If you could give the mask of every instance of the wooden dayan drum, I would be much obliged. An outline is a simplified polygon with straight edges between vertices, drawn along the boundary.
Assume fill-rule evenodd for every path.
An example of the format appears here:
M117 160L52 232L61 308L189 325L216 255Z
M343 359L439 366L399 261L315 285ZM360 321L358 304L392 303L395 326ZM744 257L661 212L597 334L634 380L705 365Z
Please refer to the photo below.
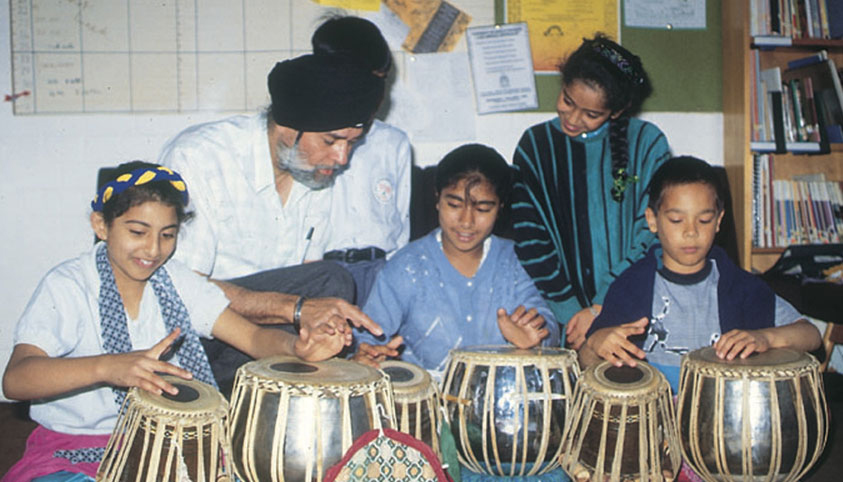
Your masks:
M482 346L452 351L442 391L445 409L456 443L460 461L474 472L505 476L540 475L558 467L563 430L566 418L572 408L573 388L579 375L579 368L574 351L560 348L539 348L524 350L509 346Z
M669 383L659 371L647 363L638 362L636 367L616 367L605 361L585 370L575 389L574 410L566 425L562 447L562 467L575 481L588 480L618 482L628 480L652 481L673 480L680 470L681 460L675 417Z
M800 479L817 460L824 448L828 434L826 401L817 360L811 355L787 349L774 349L729 362L718 358L712 346L686 354L682 359L677 412L683 455L695 471L707 481L765 480L780 481L795 481Z
M304 362L294 357L280 356L250 362L238 368L231 401L232 449L235 472L240 479L252 482L321 480L328 468L338 462L356 438L369 430L394 427L393 398L387 376L378 370L348 360L334 359L321 362Z
M397 429L422 441L432 448L437 455L441 456L439 443L440 397L438 388L426 370L414 364L397 360L388 360L380 363L380 369L389 376L393 391Z
M114 431L107 445L97 476L97 481L179 481L183 480L204 481L231 480L230 453L227 418L229 406L223 397L214 387L195 380L187 380L167 375L165 379L180 390L176 396L156 395L134 387L129 391Z

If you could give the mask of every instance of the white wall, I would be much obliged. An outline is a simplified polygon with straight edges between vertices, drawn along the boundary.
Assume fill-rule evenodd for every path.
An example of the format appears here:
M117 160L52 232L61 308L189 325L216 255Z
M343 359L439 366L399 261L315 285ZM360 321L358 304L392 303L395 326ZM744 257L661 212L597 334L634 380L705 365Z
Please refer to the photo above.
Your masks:
M0 360L0 368L4 368L11 352L13 329L38 281L52 266L85 250L92 241L92 233L88 224L89 202L94 193L96 174L100 167L135 159L153 159L164 141L188 125L221 117L225 114L133 116L107 115L13 116L11 103L1 103L0 108L0 209ZM722 114L653 113L642 116L662 127L676 154L691 154L722 165ZM523 129L548 118L550 113L534 114L503 114L477 117L476 138L464 140L491 144L506 156L511 155ZM0 94L12 94L9 37L9 0L1 0L0 5ZM414 145L416 158L420 165L434 164L447 152L460 143L426 143Z

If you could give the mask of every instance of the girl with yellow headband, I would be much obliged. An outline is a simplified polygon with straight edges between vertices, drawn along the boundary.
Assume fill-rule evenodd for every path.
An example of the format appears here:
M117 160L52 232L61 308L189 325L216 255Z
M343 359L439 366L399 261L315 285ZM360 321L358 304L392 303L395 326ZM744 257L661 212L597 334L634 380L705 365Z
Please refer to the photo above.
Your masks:
M330 358L345 345L343 335L318 330L298 337L283 331L256 326L228 308L228 301L218 287L171 258L181 223L189 219L187 188L178 173L161 166L137 161L118 166L113 179L103 185L92 202L91 224L99 240L90 251L53 268L40 283L18 323L14 336L14 349L3 378L4 395L13 400L31 400L30 417L39 424L28 439L25 455L2 480L92 480L128 389L135 386L156 394L177 394L177 389L159 375L168 374L187 379L194 378L215 386L214 377L199 338L215 337L256 358L282 354L294 355L313 361Z

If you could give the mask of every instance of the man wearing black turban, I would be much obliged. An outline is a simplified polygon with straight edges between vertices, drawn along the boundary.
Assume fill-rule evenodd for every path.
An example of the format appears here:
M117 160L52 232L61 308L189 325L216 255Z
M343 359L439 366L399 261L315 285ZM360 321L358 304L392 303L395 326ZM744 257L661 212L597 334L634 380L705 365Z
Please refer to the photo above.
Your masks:
M354 283L348 272L331 262L320 261L329 237L329 214L333 180L347 166L353 145L364 137L384 94L384 79L342 56L306 55L275 64L267 79L271 105L264 113L252 116L238 116L188 128L166 144L160 157L161 163L180 172L189 187L195 219L183 226L176 256L198 272L208 276L225 291L232 309L256 323L300 326L300 335L306 337L316 325L328 324L350 344L352 334L347 321L379 334L381 328L354 305ZM236 368L250 358L219 341L205 346L223 394L229 394Z

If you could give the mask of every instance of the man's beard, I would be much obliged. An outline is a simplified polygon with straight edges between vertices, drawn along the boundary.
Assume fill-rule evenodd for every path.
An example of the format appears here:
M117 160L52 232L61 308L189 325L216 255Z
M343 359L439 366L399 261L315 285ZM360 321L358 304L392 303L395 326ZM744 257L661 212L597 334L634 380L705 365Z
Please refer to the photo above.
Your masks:
M294 180L313 190L319 190L327 188L333 185L336 177L343 171L345 166L311 166L308 161L305 154L298 149L298 143L295 143L292 147L288 147L279 141L276 148L277 158L277 166L280 170L285 171L290 173ZM327 175L318 171L330 169L332 173Z

